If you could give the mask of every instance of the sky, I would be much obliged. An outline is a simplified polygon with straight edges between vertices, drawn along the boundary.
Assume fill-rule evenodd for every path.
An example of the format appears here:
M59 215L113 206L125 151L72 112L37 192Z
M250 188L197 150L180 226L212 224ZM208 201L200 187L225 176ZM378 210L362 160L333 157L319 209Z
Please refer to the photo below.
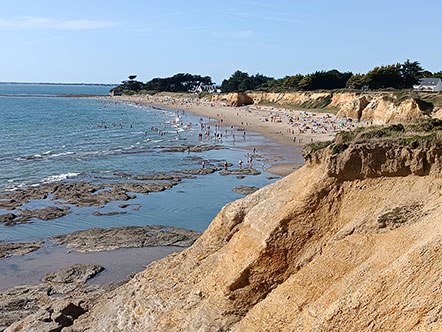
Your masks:
M252 74L259 73L277 78L299 73L304 74L318 70L335 69L363 74L375 66L402 62L407 59L420 61L424 68L433 72L442 70L442 1L354 0L272 0L226 0L220 1L184 0L105 0L0 0L0 81L29 82L59 82L116 83L135 73L142 82L157 77L167 77L181 72L211 76L218 85L237 69Z

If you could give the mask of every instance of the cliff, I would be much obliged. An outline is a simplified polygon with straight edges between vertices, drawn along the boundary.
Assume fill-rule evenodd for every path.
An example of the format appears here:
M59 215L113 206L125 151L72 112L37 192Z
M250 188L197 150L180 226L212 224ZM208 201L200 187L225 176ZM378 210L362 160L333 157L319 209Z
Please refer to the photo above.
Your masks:
M376 124L398 123L415 119L432 117L437 118L442 118L442 95L435 93L413 93L409 92L404 94L389 92L289 92L280 93L249 92L245 93L233 93L214 96L212 100L224 100L227 104L237 106L255 104L296 107L308 109L328 109L337 112L338 117L372 121Z
M364 129L348 134L338 135L334 142L308 146L304 153L306 165L283 179L224 207L201 237L187 250L154 263L123 286L102 296L91 310L77 319L73 326L63 328L63 332L84 331L239 331L438 331L442 329L441 285L442 281L442 122L426 121L407 126L400 125ZM11 327L8 331L26 331L34 316Z

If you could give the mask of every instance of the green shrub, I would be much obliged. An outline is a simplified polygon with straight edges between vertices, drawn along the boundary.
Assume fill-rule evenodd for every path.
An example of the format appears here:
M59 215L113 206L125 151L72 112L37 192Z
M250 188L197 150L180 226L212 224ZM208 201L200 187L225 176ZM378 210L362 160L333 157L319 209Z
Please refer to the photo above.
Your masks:
M353 140L355 138L357 131L341 131L337 133L336 138L336 142L340 143L345 142L349 142Z
M430 118L428 119L419 119L415 121L415 123L409 125L410 129L416 131L422 131L429 132L437 130L442 130L442 120L438 119Z
M422 136L416 135L412 137L404 138L399 139L399 143L403 145L408 145L414 147L416 147L420 145L419 143L421 142L430 141L436 138L436 133L432 133L432 134L424 136Z
M309 147L311 151L317 151L325 148L331 145L332 143L332 141L325 141L323 142L318 142L309 144L308 147Z
M382 128L378 128L364 132L360 135L360 138L370 139L373 138L378 138L391 136L395 133L400 133L405 131L405 127L401 124L395 124L390 126Z
M349 146L347 143L338 143L334 145L333 145L332 149L332 153L335 154L337 154L346 150Z

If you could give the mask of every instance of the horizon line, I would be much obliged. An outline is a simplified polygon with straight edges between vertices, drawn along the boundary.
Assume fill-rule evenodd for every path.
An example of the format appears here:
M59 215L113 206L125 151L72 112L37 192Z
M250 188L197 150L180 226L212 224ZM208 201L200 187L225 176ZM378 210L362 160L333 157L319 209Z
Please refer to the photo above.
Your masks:
M6 81L4 82L0 82L0 84L27 84L32 85L30 84L49 85L101 85L106 86L110 85L114 85L116 86L121 84L119 83L96 83L76 82L26 82L10 81Z

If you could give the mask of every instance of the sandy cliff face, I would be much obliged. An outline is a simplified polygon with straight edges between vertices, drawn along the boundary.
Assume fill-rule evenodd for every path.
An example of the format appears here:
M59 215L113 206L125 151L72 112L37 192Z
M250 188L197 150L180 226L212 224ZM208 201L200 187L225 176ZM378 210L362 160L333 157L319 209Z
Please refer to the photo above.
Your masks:
M368 144L350 147L338 154L332 154L330 148L305 154L307 165L287 177L223 208L200 239L189 249L152 264L143 272L139 273L127 284L103 296L92 309L62 331L205 331L418 331L438 331L442 329L442 217L442 152L440 147L423 146L414 148L394 144L378 149ZM26 325L17 324L7 331L26 331Z
M248 93L233 93L214 97L214 101L224 99L231 105L239 106L241 105L267 103L296 106L307 109L322 108L336 109L338 117L370 121L376 124L397 123L430 116L436 117L440 117L440 109L429 110L423 109L416 100L410 98L403 100L399 100L391 93L372 93L368 92L364 93L340 92L297 92L277 93L252 92Z

